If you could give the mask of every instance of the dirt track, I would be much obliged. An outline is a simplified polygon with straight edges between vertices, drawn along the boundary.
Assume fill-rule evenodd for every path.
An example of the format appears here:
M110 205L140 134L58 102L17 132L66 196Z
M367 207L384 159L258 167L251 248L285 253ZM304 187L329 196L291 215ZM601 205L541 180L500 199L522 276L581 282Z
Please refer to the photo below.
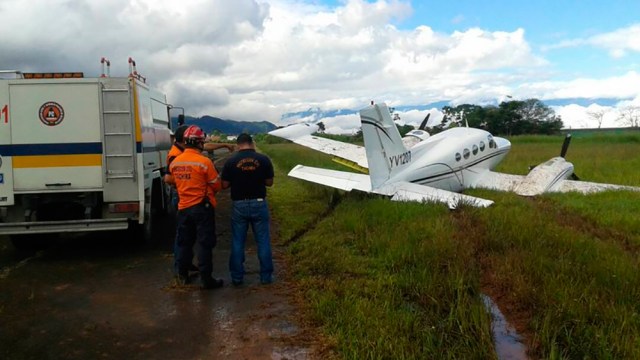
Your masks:
M214 276L225 279L225 288L205 291L199 289L198 284L176 287L172 276L174 223L170 217L163 221L161 234L153 244L135 248L123 233L96 234L58 241L39 253L29 257L17 255L7 237L0 237L0 359L313 359L311 332L299 328L281 249L274 246L275 284L259 285L258 264L252 237L247 244L247 273L243 287L235 288L230 283L227 267L230 237L229 211L230 203L228 191L218 194L217 223L218 246L214 250Z

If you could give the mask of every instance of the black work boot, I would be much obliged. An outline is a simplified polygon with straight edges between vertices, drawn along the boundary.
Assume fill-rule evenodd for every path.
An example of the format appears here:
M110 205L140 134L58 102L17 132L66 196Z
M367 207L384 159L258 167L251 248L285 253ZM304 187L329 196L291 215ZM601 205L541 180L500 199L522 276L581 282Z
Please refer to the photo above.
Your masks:
M215 289L223 287L224 283L222 279L215 279L209 276L210 277L206 277L202 278L202 282L201 287L203 289Z
M176 281L177 285L183 286L189 284L190 282L190 280L188 274L180 273L176 275Z

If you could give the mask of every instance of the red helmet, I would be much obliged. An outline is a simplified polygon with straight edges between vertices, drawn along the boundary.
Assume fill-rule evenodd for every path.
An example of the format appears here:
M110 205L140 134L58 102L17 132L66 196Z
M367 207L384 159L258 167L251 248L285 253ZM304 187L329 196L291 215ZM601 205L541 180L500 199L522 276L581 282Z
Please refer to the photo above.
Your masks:
M184 132L183 137L185 144L195 146L202 144L205 140L205 135L202 129L195 125L190 125Z

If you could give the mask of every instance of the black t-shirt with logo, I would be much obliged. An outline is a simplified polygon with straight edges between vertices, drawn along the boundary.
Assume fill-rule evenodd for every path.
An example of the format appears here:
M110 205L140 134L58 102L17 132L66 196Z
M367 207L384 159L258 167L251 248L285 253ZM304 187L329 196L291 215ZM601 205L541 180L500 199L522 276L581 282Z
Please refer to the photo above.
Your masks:
M227 160L223 168L222 176L222 180L230 182L231 194L232 200L240 200L262 198L266 198L266 191L265 180L273 178L274 174L272 163L268 157L251 149L240 150L240 151Z

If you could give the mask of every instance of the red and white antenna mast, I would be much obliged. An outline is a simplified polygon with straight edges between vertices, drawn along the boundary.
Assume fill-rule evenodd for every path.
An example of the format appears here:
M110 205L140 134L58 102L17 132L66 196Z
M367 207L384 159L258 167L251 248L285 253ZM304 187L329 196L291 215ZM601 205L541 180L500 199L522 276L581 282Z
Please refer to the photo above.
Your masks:
M107 58L103 57L101 59L102 72L100 77L110 77L110 62ZM105 72L105 64L106 66L106 75Z
M136 69L136 64L134 60L133 60L130 56L128 60L129 64L129 68L130 72L129 76L132 77L142 80L145 84L146 82L146 78L139 74Z

